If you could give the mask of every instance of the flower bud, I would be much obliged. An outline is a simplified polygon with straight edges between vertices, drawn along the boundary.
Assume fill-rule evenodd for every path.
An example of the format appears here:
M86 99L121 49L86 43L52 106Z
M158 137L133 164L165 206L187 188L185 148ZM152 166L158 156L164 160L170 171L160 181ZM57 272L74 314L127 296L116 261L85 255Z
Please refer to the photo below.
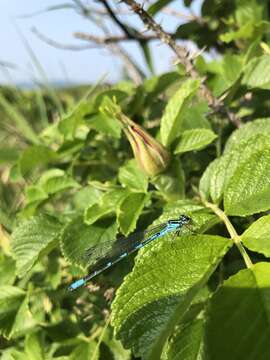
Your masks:
M167 167L170 161L170 155L166 149L144 129L138 125L122 114L121 117L121 121L124 126L124 131L132 147L134 155L139 165L146 174L150 176L154 176L164 171Z
M166 169L169 164L170 160L170 155L167 150L142 127L138 125L126 116L121 112L121 108L116 104L116 101L106 98L100 110L112 116L116 119L122 123L124 131L132 147L134 155L136 159L138 164L146 174L150 176L154 176L162 172Z

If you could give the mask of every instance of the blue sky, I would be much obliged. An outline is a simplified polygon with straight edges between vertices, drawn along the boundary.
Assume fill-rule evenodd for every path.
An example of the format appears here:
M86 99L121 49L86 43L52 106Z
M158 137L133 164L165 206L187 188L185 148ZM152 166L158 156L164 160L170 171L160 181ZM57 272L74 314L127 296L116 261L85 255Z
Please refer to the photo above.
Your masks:
M50 82L66 81L74 83L93 83L106 74L106 81L115 82L121 78L121 62L104 49L93 49L81 51L75 51L56 49L41 41L30 31L33 26L47 36L64 44L80 44L71 36L74 31L82 31L98 35L98 29L92 25L90 21L82 18L71 9L67 9L44 13L29 18L21 18L22 15L31 14L48 7L63 3L72 3L72 0L29 0L25 1L17 0L2 0L0 16L0 62L9 62L15 64L18 69L9 71L10 80L4 71L0 71L0 83L27 83L32 82L34 78L40 80L40 75L35 69L31 58L24 44L23 37L27 41L44 69L47 77ZM165 45L154 42L150 45L155 52L155 66L158 73L169 70L172 60L172 55ZM135 44L126 44L125 46L139 64L143 64L141 53ZM158 18L167 29L173 29L179 21L167 16ZM178 0L173 7L183 12L182 2ZM142 28L135 16L132 20L138 27Z

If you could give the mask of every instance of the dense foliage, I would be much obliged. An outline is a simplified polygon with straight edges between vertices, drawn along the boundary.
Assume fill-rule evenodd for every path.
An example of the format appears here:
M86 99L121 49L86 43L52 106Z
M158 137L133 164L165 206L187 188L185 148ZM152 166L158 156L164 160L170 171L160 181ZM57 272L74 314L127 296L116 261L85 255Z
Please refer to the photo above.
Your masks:
M193 40L199 47L206 46L219 52L220 56L214 60L199 55L193 63L202 79L191 79L180 64L172 72L148 78L139 87L127 80L110 87L94 88L79 99L80 90L48 93L2 89L0 97L1 144L0 149L1 178L0 193L1 250L0 259L0 346L4 360L45 359L71 360L76 359L182 359L234 359L265 360L270 358L269 337L270 295L270 116L269 89L270 49L268 45L268 2L256 0L217 1L207 0L203 2L201 22L195 19L177 28L175 37ZM116 238L118 233L126 235L178 216L184 213L192 218L192 231L186 227L177 237L164 236L92 280L87 287L71 293L66 290L73 279L87 274L86 248ZM147 143L137 142L142 145L134 159L127 127L131 120L152 136L154 153ZM214 112L199 91L203 78L214 96L223 98L224 106ZM156 1L149 11L153 15L171 1ZM234 114L237 121L228 116L228 110ZM187 7L193 1L184 1Z

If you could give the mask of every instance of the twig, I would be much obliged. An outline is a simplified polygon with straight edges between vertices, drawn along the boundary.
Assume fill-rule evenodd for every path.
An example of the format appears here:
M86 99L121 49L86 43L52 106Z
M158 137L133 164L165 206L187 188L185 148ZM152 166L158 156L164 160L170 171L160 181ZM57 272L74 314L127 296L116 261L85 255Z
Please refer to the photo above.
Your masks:
M112 44L107 45L107 48L115 55L121 58L123 62L123 66L125 67L127 72L136 85L140 85L142 83L144 76L143 72L141 70L132 59L132 57L124 50L120 44L116 43L112 43ZM104 33L107 37L110 36L110 32L107 27L105 23L104 22L101 26L103 29Z
M185 14L181 12L171 8L167 7L166 7L161 11L164 13L168 15L175 16L173 17L181 18L188 21L196 21L197 23L202 25L205 24L205 20L200 17L194 14Z
M88 49L92 49L98 46L93 44L81 45L63 44L52 39L51 39L40 32L34 27L31 30L38 38L49 45L54 47L57 48L65 50L79 51Z
M102 16L106 15L109 16L108 11L107 13L106 9L103 9L91 8L91 13ZM130 15L132 14L130 10L120 9L122 10L118 10L117 13L123 15Z
M1 61L0 59L0 66L3 67L9 68L12 69L17 69L17 66L13 63L6 61Z
M136 65L137 64L134 64L131 58L119 44L110 44L108 47L113 53L117 55L121 58L128 73L130 77L134 82L137 86L138 85L142 84L143 78L143 76Z
M196 79L200 79L200 77L193 65L193 61L185 47L178 45L171 35L164 31L162 27L145 11L141 5L134 0L122 0L122 2L126 3L140 18L145 25L147 29L152 30L156 35L163 43L167 44L176 55L179 60L184 66L187 72L192 78ZM212 108L213 112L218 112L224 107L224 103L218 99L214 97L211 92L203 82L201 82L201 93L203 97L207 100L209 106ZM226 111L228 116L230 113L229 119L234 122L235 126L239 127L239 120L236 121L236 116L227 110Z
M185 47L178 45L172 37L171 35L164 31L162 27L157 23L155 21L143 8L140 4L133 0L123 0L126 4L130 6L135 13L138 14L141 19L147 28L153 31L161 41L168 45L177 56L179 60L184 66L187 73L191 75L192 78L199 78L199 75L193 66L192 60L190 59L189 54ZM219 105L216 99L212 95L208 89L203 85L202 85L205 95L208 101L209 105L215 107Z
M140 4L133 0L123 0L123 2L130 6L135 13L138 14L141 19L145 25L147 29L149 29L153 31L161 41L168 45L175 53L181 62L185 67L187 72L193 77L198 77L198 75L194 68L192 63L189 58L189 54L187 50L183 47L176 44L175 40L166 32L163 29L143 8Z
M108 48L115 54L121 57L130 76L134 83L138 85L142 83L142 76L136 66L125 52L119 45L112 43L112 44L102 41L98 41L94 44L82 45L69 45L60 43L54 40L49 38L43 34L39 32L36 28L32 28L32 32L41 40L49 45L59 49L76 51L80 51L89 49L93 49L99 45L108 45ZM92 39L93 42L98 39L94 36L95 40Z
M112 20L117 24L127 37L128 38L133 39L134 35L135 35L134 31L127 26L119 20L115 13L111 8L109 4L106 0L100 0L100 1L103 5L107 11Z
M118 43L118 42L134 40L139 41L148 41L152 40L157 39L157 36L153 35L144 36L140 34L135 37L129 37L125 35L109 36L103 37L95 36L97 35L88 34L81 32L76 32L72 35L76 38L87 41L94 42L97 44L102 45L114 43Z
M58 10L62 10L71 9L76 10L76 8L74 5L67 3L62 3L64 4L49 6L45 8L31 13L23 14L17 17L17 18L22 19L29 18L48 12L50 12Z

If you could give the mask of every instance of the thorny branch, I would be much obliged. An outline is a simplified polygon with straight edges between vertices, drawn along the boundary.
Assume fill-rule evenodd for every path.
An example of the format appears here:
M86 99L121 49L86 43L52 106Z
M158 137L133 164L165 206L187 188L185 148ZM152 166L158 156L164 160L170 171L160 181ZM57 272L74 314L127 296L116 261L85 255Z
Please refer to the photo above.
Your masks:
M111 19L122 31L123 35L114 35L106 34L106 36L99 36L78 32L73 33L75 38L89 42L91 44L83 45L66 45L53 40L40 33L36 28L32 31L43 41L55 47L67 50L83 50L100 46L105 46L111 51L122 59L127 70L134 82L138 84L142 82L142 76L138 68L118 43L125 41L136 41L142 44L152 40L158 39L169 46L176 55L179 62L184 66L187 73L193 78L200 79L201 83L200 91L202 96L206 99L213 113L225 113L230 121L238 128L241 124L240 119L232 112L227 109L224 104L223 98L216 98L207 87L192 63L196 55L191 56L186 48L176 43L173 34L167 33L137 1L133 0L122 0L122 2L129 6L133 12L137 14L145 25L147 30L151 30L151 34L143 34L131 27L123 23L117 16L115 12L110 6L107 0L99 0L107 14ZM79 4L83 14L88 17L89 9L86 10L81 2L76 0L76 4ZM199 22L203 20L194 16L194 19Z
M121 0L126 4L131 7L134 13L138 15L148 30L153 31L162 42L168 45L171 49L177 56L178 60L183 64L185 68L187 73L193 78L201 78L193 65L193 61L185 47L178 45L171 35L164 31L162 27L145 11L141 5L134 0ZM223 101L215 97L203 82L201 85L201 92L203 96L207 101L213 112L218 112L224 108L224 104ZM226 110L227 115L230 120L238 127L241 125L240 120L236 116L236 115Z

